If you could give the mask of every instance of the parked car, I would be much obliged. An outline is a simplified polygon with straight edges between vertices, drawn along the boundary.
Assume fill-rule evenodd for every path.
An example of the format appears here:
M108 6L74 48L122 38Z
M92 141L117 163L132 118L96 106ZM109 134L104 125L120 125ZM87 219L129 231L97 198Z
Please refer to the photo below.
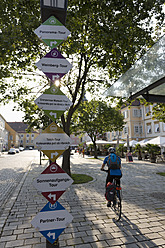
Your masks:
M21 151L17 148L15 149L17 154L18 153Z
M10 148L8 152L8 154L16 154L16 149L14 148Z
M19 151L23 151L24 149L24 147L19 147Z
M33 150L33 146L32 148L30 145L29 150Z

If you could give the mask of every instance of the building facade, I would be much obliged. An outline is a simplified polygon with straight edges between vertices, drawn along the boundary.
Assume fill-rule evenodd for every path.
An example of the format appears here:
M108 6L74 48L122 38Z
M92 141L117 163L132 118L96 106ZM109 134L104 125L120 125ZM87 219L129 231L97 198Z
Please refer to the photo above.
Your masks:
M19 139L18 138L18 143L19 145L17 146L21 146L25 148L30 148L28 147L36 148L36 146L34 144L34 140L39 134L39 132L35 131L33 131L29 133L26 132L28 131L26 131L28 127L28 125L23 122L8 122L8 126L9 124L11 128L17 132Z
M130 141L133 140L139 141L145 139L150 139L154 138L158 136L165 136L165 123L159 121L155 119L153 119L153 116L152 111L153 105L145 106L141 104L138 100L137 100L133 102L131 106L124 106L121 108L121 112L124 116L124 120L126 123L124 127L122 132L119 133L119 138L124 140L126 141L128 137ZM107 134L108 141L109 140L116 140L117 138L118 132L112 132Z

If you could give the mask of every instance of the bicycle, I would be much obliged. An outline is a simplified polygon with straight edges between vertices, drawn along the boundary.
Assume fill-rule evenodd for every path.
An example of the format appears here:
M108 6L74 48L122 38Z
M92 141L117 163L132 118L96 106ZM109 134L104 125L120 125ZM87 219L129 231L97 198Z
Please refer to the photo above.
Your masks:
M113 179L114 191L114 195L113 200L111 206L111 208L114 212L116 216L115 220L116 219L118 221L120 220L122 211L122 205L121 192L121 188L118 184L118 183L117 179L119 178L115 178ZM108 173L108 170L103 169L102 171L104 171Z

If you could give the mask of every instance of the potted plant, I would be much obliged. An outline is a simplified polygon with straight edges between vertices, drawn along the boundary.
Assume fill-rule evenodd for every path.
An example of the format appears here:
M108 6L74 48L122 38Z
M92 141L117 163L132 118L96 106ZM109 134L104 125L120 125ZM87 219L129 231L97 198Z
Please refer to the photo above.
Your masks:
M142 160L142 148L140 144L136 144L134 150L135 153L136 151L138 158L138 160Z
M156 161L156 155L159 155L160 153L160 147L158 145L152 144L148 144L143 148L149 153L150 157L150 161L151 163L155 163Z

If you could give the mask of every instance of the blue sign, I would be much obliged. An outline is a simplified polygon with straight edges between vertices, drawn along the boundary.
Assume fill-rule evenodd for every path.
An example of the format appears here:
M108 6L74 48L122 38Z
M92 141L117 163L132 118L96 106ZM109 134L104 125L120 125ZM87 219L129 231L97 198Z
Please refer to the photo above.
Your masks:
M44 207L35 217L32 221L31 224L46 238L52 245L59 236L72 221L73 219L72 215L57 201L55 204L47 203Z

